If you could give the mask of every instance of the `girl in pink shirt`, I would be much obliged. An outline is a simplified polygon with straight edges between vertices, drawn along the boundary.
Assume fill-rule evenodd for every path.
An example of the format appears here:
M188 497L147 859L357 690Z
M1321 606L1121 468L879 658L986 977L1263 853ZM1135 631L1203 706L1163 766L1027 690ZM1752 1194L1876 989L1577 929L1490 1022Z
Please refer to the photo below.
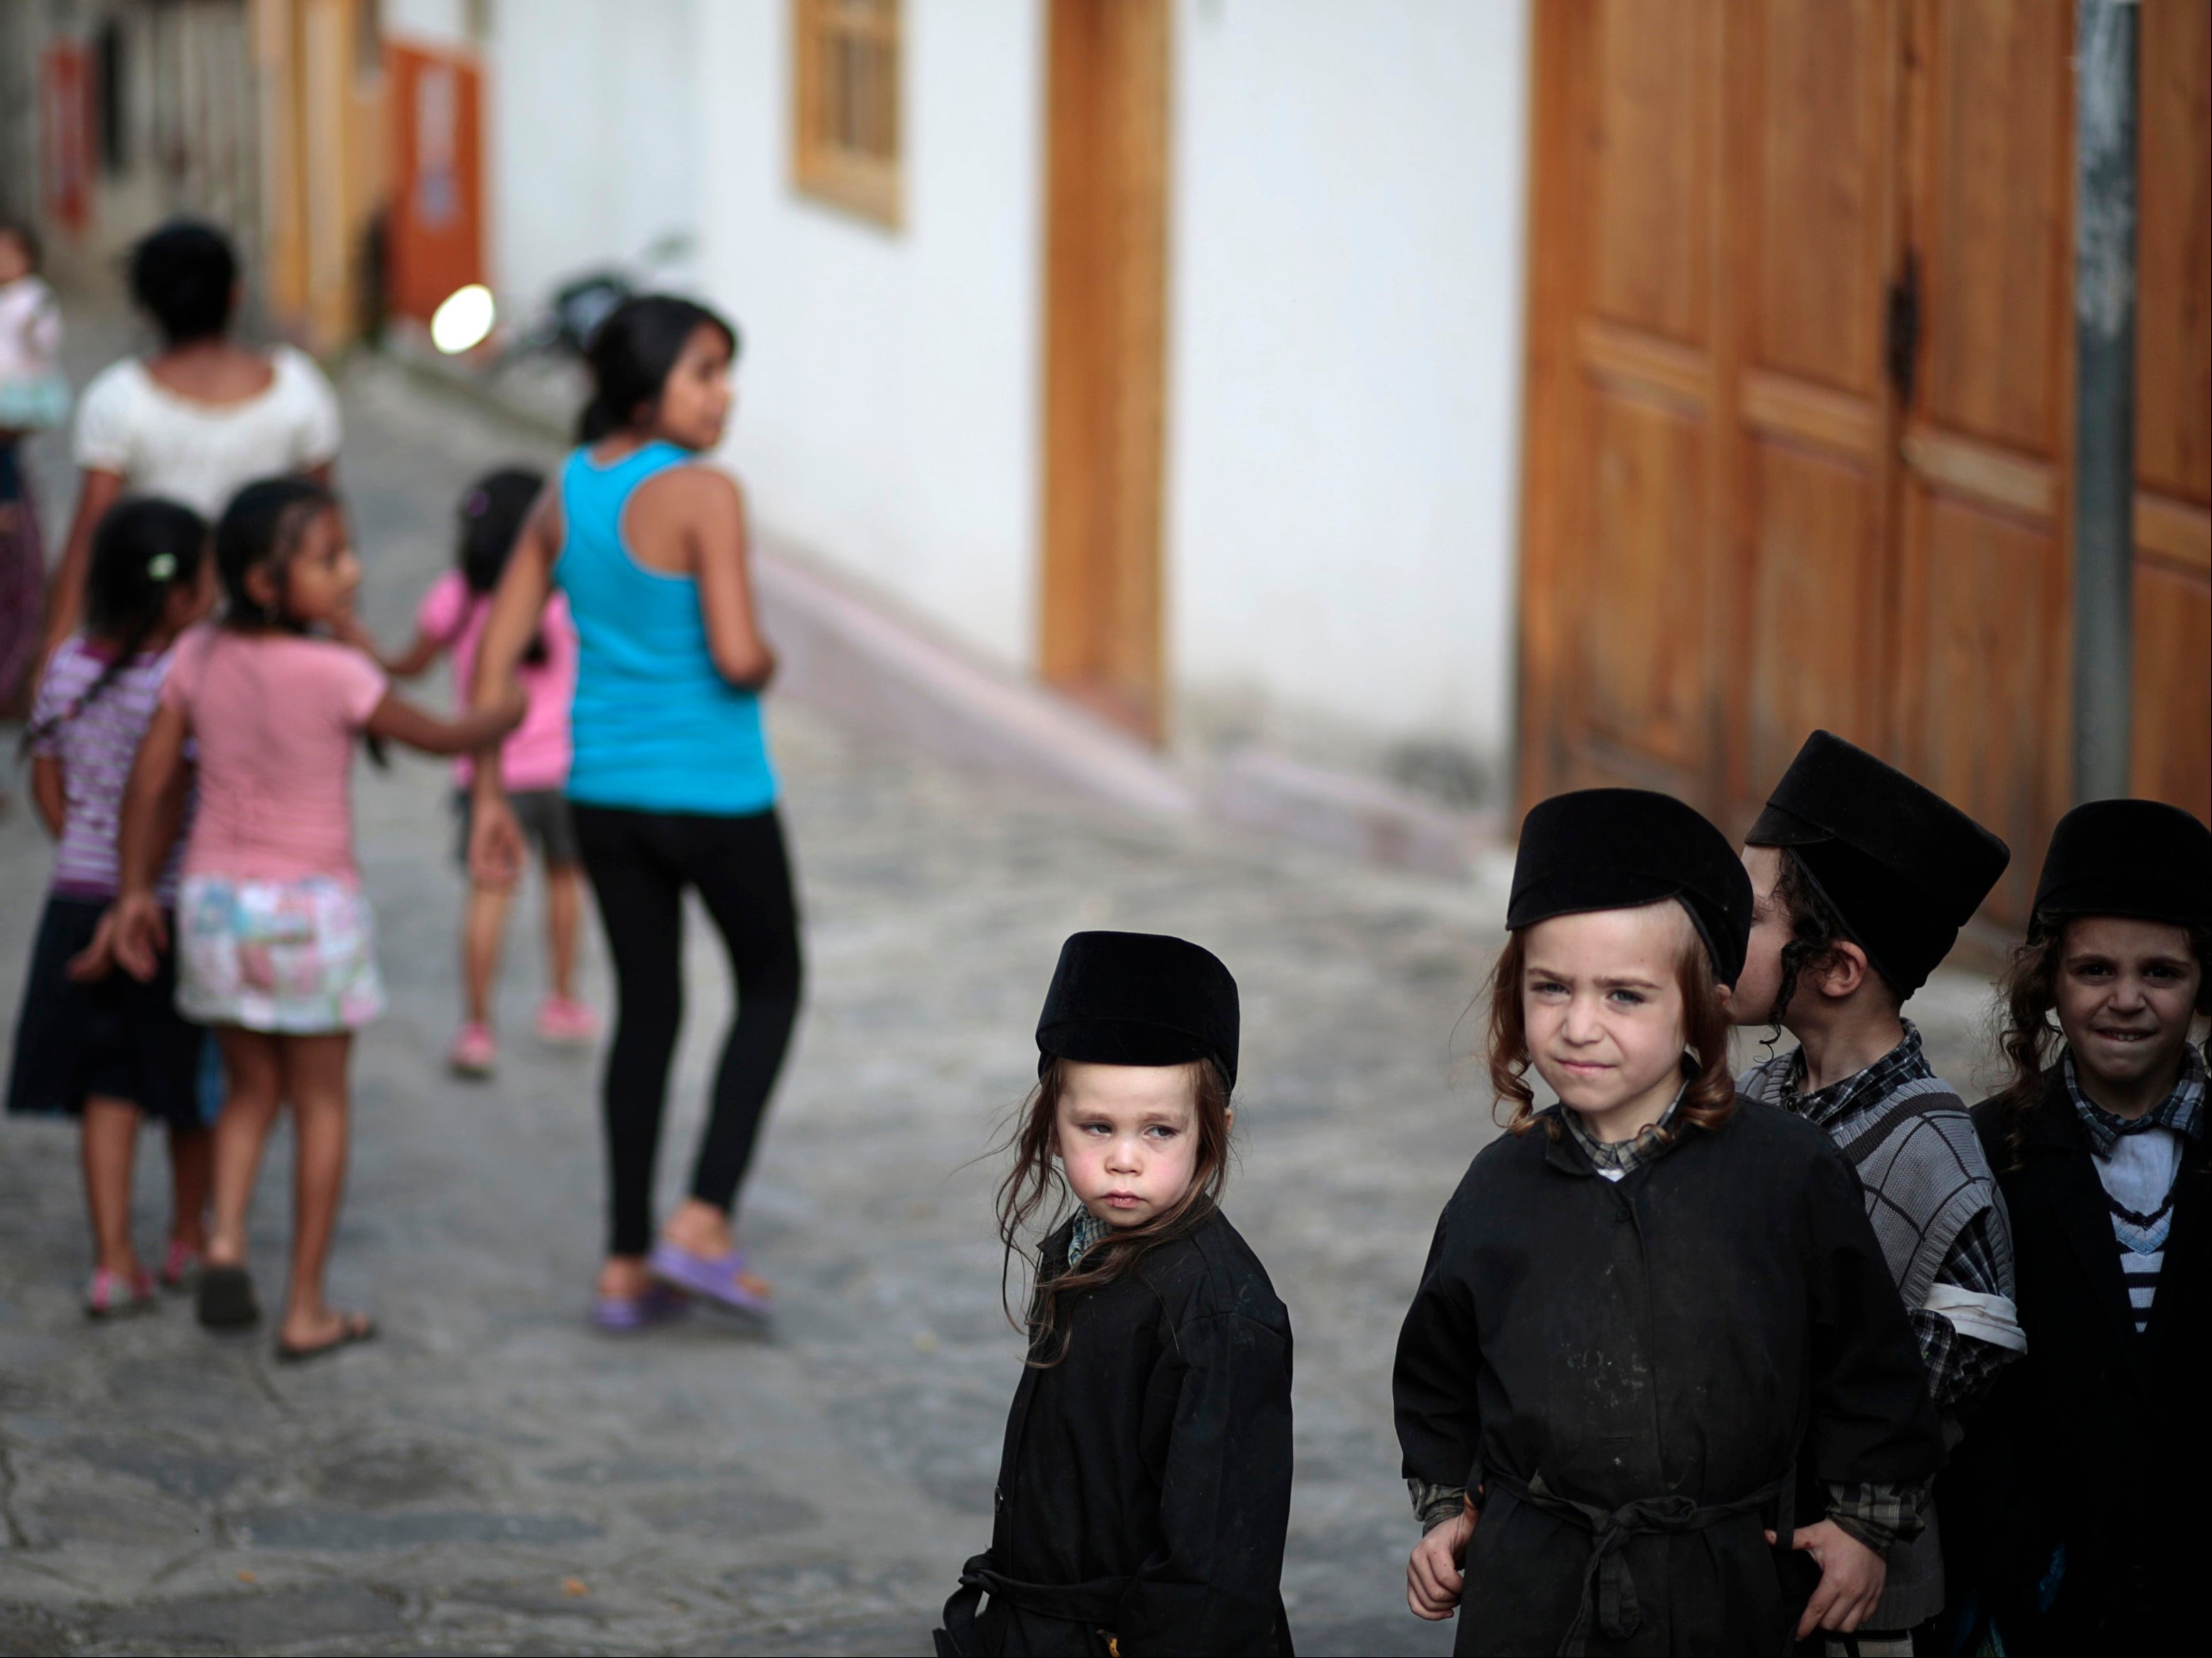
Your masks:
M334 497L306 479L270 479L247 485L228 506L216 531L216 554L227 604L221 625L193 630L181 641L125 794L113 934L116 956L136 977L149 980L167 937L154 878L164 854L187 742L198 747L198 807L185 847L177 908L179 1010L217 1031L228 1090L215 1130L213 1225L198 1294L198 1318L209 1327L244 1327L259 1317L246 1262L246 1215L262 1150L287 1097L295 1117L296 1183L291 1281L276 1352L281 1359L311 1358L374 1333L365 1315L333 1309L324 1297L324 1271L345 1170L351 1034L383 1009L369 908L360 895L352 845L349 779L356 737L367 732L435 754L455 754L498 739L522 717L522 696L453 720L438 720L389 693L383 671L352 647L316 634L347 620L361 573Z
M543 858L550 987L538 1010L536 1029L542 1039L561 1044L588 1044L599 1032L597 1014L573 994L576 942L583 904L581 857L565 793L571 753L569 716L577 674L578 638L564 596L556 593L547 604L518 675L529 706L521 724L501 744L499 770L510 802ZM428 589L417 610L415 637L405 652L382 663L394 677L411 679L450 652L458 702L465 708L478 646L496 587L527 516L545 483L542 473L503 468L478 479L462 497L457 563ZM492 1008L511 889L471 881L462 939L466 1017L449 1054L449 1066L460 1076L489 1078L497 1062ZM454 762L459 860L466 869L472 762L465 755ZM374 652L374 641L363 633L355 641Z

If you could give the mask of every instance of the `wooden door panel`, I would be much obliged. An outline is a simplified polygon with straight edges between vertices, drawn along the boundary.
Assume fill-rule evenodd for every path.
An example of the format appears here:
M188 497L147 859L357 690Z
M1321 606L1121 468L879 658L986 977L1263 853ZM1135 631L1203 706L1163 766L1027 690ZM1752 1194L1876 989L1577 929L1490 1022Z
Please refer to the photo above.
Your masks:
M1882 753L1890 747L1880 690L1887 659L1886 548L1894 413L1882 354L1885 293L1893 261L1899 16L1890 0L1767 0L1736 9L1741 157L1731 185L1741 202L1733 276L1741 295L1742 364L1730 411L1740 458L1734 513L1739 546L1735 585L1743 595L1729 704L1736 819L1751 816L1812 729L1826 726Z
M1877 751L1888 747L1880 681L1867 670L1881 658L1875 635L1883 624L1881 595L1874 575L1882 509L1868 471L1815 451L1764 439L1754 445L1747 478L1755 550L1749 665L1747 775L1753 795L1772 786L1811 730L1823 727Z
M1048 102L1045 333L1043 569L1041 659L1045 677L1073 696L1147 738L1159 737L1162 720L1159 567L1164 355L1169 12L1165 0L1054 0L1047 14Z
M1760 365L1840 389L1872 396L1881 392L1882 292L1886 279L1887 175L1893 153L1891 88L1896 45L1893 9L1882 0L1770 0L1749 14L1759 37L1755 55L1760 117L1752 135L1758 230L1754 245L1756 310L1749 357Z
M1590 107L1594 208L1590 249L1593 307L1600 314L1678 341L1699 343L1710 338L1710 270L1717 11L1714 4L1651 6L1642 0L1599 0L1595 15Z
M2025 918L2049 826L2063 805L2069 767L2067 624L2069 609L2063 550L2052 529L1915 483L1907 501L1907 535L1918 554L1911 570L1905 655L1918 669L1906 708L1900 763L2008 841L2015 854L1991 907L2009 918Z
M2136 564L2134 615L2135 642L2131 763L2133 791L2139 795L2171 802L2212 822L2212 562L2195 569L2148 557Z
M2006 926L2024 923L2041 848L2070 791L2070 560L2066 533L2071 423L2071 8L2044 0L1919 0L1908 62L1911 132L1903 168L1907 238L1918 252L1922 292L1918 383L1900 446L1904 472L1895 687L1899 763L2005 838L2016 855L1988 909Z
M1599 384L1592 391L1594 501L1584 591L1592 598L1587 657L1591 722L1611 742L1676 768L1694 769L1704 750L1706 676L1706 547L1710 533L1703 483L1705 470L1704 420L1681 409Z
M2131 787L2212 819L2212 6L2201 0L2146 0L2141 12L2136 551Z
M1927 9L1927 151L1918 158L1922 197L1914 227L1926 282L1925 412L1940 424L2040 454L2050 454L2069 386L2057 348L2070 316L2070 7L2047 0L1943 0Z
M2146 0L2141 8L2136 469L2140 486L2197 504L2212 504L2212 7L2203 0Z

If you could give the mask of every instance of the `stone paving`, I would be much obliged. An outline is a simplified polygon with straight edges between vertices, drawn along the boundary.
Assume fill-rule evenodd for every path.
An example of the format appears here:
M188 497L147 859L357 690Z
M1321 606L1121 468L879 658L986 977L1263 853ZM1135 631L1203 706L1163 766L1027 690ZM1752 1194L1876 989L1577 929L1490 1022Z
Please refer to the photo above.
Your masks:
M457 880L443 772L414 756L359 773L360 846L394 1005L358 1045L354 1169L335 1251L335 1292L378 1315L380 1340L302 1370L275 1364L269 1334L212 1338L175 1299L149 1317L93 1327L78 1312L88 1252L70 1126L9 1121L0 1141L0 1652L920 1652L960 1561L988 1540L990 1487L1018 1351L1001 1312L988 1147L1034 1072L1029 1029L1061 936L1086 925L1177 930L1215 947L1242 981L1247 1046L1229 1210L1269 1266L1297 1328L1297 1487L1284 1588L1302 1650L1441 1654L1452 1633L1407 1614L1401 1582L1412 1530L1389 1423L1389 1353L1438 1206L1491 1129L1466 1012L1498 939L1504 855L1465 882L1390 874L1213 828L1133 820L894 751L781 702L771 716L805 907L810 1005L741 1213L741 1229L783 1303L770 1334L702 1316L639 1339L598 1337L582 1321L600 1230L593 1058L539 1048L526 1034L538 980L532 893L516 915L501 1008L507 1047L495 1082L459 1084L440 1064L455 1017ZM466 477L542 445L368 361L348 374L344 476L368 568L364 613L396 643L416 597L446 559L445 524ZM695 914L687 938L689 1012L662 1176L678 1194L726 998L712 935ZM0 999L12 1016L46 866L41 835L20 805L0 820ZM1963 1077L1983 986L1948 974L1919 1008L1938 1055ZM255 1210L255 1263L266 1298L281 1287L289 1173L280 1139ZM138 1180L141 1247L157 1245L166 1171L149 1135ZM596 947L584 979L603 1007L608 987Z

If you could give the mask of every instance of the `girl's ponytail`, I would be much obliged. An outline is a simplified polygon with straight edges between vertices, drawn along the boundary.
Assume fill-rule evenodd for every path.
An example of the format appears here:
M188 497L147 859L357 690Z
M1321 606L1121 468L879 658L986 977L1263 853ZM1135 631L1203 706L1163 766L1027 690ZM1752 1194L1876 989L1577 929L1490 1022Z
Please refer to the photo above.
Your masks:
M86 633L115 644L114 654L88 688L52 717L26 729L21 750L27 752L91 707L138 655L163 623L170 593L198 581L210 531L205 520L186 506L165 499L141 496L119 501L105 514L96 530L86 581Z

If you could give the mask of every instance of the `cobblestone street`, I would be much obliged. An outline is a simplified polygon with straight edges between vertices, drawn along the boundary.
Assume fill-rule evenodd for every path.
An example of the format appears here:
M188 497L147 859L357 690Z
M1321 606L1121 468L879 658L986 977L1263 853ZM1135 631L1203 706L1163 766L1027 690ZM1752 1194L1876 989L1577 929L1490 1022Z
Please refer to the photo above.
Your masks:
M1146 822L888 749L783 701L771 717L805 910L809 1002L739 1221L783 1308L769 1335L704 1316L638 1339L595 1336L583 1320L601 1231L595 1057L538 1047L527 1032L541 980L533 887L511 928L497 1079L471 1085L442 1068L458 1009L453 830L443 768L410 756L357 773L359 841L393 1008L356 1050L354 1166L335 1252L333 1294L377 1315L381 1339L309 1369L279 1369L268 1332L216 1339L173 1297L152 1316L93 1327L78 1310L88 1251L71 1124L7 1121L0 1146L0 1651L920 1652L962 1559L988 1540L991 1481L1019 1351L1001 1311L987 1147L1034 1075L1030 1028L1061 937L1086 925L1182 932L1217 950L1242 982L1246 1054L1228 1210L1269 1267L1297 1329L1297 1486L1284 1593L1303 1652L1443 1653L1453 1633L1406 1612L1401 1575L1413 1531L1389 1418L1390 1351L1437 1208L1491 1129L1469 1005L1499 938L1506 854L1462 882L1393 874L1209 825ZM368 570L364 615L392 646L448 552L447 524L463 483L485 465L551 451L371 357L344 377L349 439L339 465ZM686 1033L661 1166L664 1198L679 1192L726 1005L712 933L694 915ZM12 1022L49 854L17 783L0 830L0 999ZM1974 1075L1980 981L1946 972L1916 1007L1937 1063L1963 1088ZM282 1286L290 1172L280 1136L255 1212L255 1265L265 1301ZM167 1174L154 1135L141 1148L138 1239L157 1245ZM73 479L48 464L43 506L58 539ZM603 1009L610 993L595 934L584 983Z

